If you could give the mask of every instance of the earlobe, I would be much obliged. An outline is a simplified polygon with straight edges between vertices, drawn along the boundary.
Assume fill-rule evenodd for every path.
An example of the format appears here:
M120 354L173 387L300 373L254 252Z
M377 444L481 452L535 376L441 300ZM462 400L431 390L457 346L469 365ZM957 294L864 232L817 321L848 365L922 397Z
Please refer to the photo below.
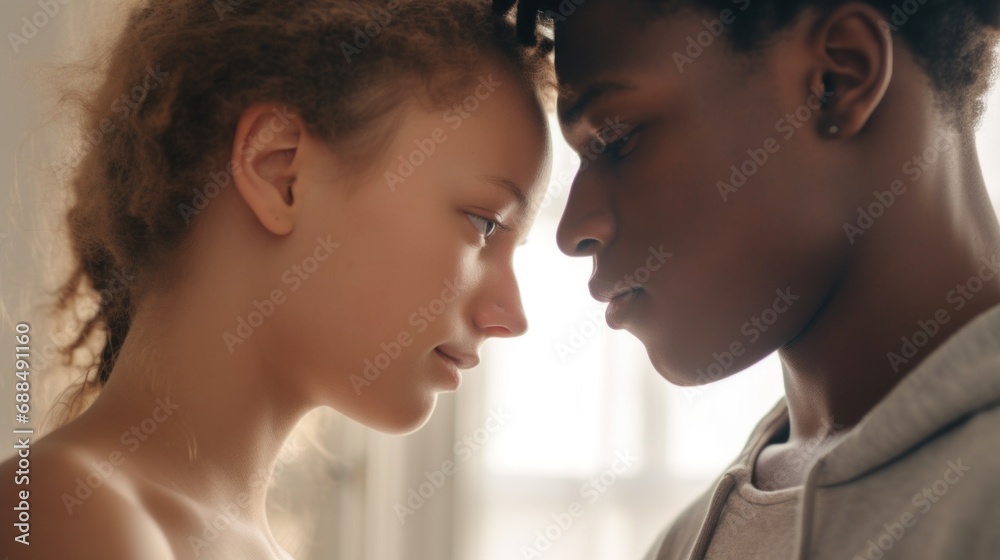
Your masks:
M234 175L234 182L241 197L265 229L276 235L286 235L293 230L299 209L294 192L300 165L298 156L303 135L303 128L298 116L289 112L285 107L269 104L259 104L246 109L239 120L233 145L232 158L242 172Z
M880 13L868 4L853 2L841 6L819 21L814 37L816 50L820 62L813 80L813 92L822 91L823 116L818 124L820 136L843 138L853 136L862 130L883 99L892 77L893 51L892 37Z

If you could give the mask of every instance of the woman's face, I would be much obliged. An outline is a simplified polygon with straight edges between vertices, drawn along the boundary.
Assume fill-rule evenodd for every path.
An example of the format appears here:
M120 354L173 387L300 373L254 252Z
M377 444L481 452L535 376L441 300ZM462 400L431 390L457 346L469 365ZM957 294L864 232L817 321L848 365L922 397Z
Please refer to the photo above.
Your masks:
M527 326L512 265L514 250L523 242L534 219L549 173L549 143L543 114L531 94L499 65L485 65L464 99L450 109L429 110L415 103L403 109L403 119L386 151L363 180L340 185L326 158L319 158L299 174L298 199L302 211L292 233L294 250L282 279L290 310L284 314L281 346L305 380L309 395L365 424L390 433L414 430L429 418L439 392L458 389L459 371L477 365L479 347L487 338L523 335Z

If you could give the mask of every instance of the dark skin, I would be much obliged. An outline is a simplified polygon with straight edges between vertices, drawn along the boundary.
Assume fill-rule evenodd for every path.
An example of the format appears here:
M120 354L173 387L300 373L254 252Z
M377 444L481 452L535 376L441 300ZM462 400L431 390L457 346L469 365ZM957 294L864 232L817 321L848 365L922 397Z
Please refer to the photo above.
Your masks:
M683 387L703 384L738 372L777 350L782 362L790 422L788 434L766 447L756 463L754 482L760 488L775 489L800 485L805 471L788 467L796 457L820 455L855 425L933 350L977 315L1000 302L1000 278L979 276L985 258L1000 256L1000 227L989 203L970 128L954 124L935 102L932 84L903 42L880 29L880 13L865 3L846 3L824 18L808 12L778 37L753 64L718 38L680 72L674 59L717 13L679 14L658 18L646 15L641 1L590 0L556 27L556 65L561 87L560 118L566 140L583 155L598 156L576 177L558 233L559 247L568 255L595 259L591 290L600 300L615 295L615 283L643 267L653 246L673 254L662 269L651 273L611 326L628 330L643 342L654 367L668 380ZM902 343L943 308L937 332L904 363L889 361L889 352L902 356ZM721 186L744 161L773 138L767 160L736 191ZM858 226L858 206L867 208L895 184L899 193L889 208L858 235L844 225ZM969 299L953 290L977 276L983 287ZM593 98L589 88L609 80L627 86ZM912 160L930 148L935 162L920 169ZM608 140L607 149L588 147L598 133ZM769 320L765 330L743 327L755 318ZM776 305L776 289L798 297ZM608 119L625 127L606 131Z

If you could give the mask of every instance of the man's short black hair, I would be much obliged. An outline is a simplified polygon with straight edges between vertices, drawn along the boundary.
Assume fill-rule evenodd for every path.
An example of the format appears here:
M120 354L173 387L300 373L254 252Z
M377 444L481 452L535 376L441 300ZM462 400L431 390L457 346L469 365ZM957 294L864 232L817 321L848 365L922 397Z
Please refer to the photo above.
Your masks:
M983 100L995 68L995 52L1000 24L1000 0L862 0L882 12L888 28L903 38L925 70L945 106L954 109L962 125L974 125L984 112ZM658 15L664 16L684 11L718 15L727 8L737 13L735 21L727 27L725 37L735 53L749 53L755 51L776 32L785 28L808 8L828 12L850 0L751 0L745 3L738 0L614 0L620 3L641 2ZM496 12L506 14L517 4L517 28L520 39L527 44L535 44L539 39L539 29L569 18L574 9L589 0L493 0ZM739 3L744 10L734 9Z

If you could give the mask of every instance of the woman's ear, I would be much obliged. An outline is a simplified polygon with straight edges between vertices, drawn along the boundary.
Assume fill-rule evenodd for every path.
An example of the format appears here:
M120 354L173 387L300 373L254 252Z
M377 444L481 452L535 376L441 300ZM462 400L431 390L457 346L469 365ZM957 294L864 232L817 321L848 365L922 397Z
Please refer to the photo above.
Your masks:
M881 102L892 79L893 67L893 43L889 29L880 13L870 5L862 2L851 2L838 7L818 22L810 41L819 63L810 79L810 86L813 92L823 91L822 103L826 114L819 124L821 136L850 137L861 131Z
M286 235L292 231L301 206L296 203L296 182L301 165L298 157L305 127L299 117L284 106L272 104L257 104L245 110L238 123L233 145L232 158L235 167L234 182L240 195L265 228L276 235Z

